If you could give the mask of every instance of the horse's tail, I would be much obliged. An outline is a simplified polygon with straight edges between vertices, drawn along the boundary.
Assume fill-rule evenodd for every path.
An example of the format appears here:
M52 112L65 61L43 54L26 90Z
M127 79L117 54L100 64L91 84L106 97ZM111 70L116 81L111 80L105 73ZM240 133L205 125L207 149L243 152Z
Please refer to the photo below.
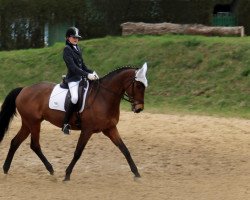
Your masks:
M20 87L20 88L13 89L6 97L1 107L0 116L0 143L3 139L5 134L9 127L9 125L11 121L16 113L16 105L15 101L17 97L23 88Z

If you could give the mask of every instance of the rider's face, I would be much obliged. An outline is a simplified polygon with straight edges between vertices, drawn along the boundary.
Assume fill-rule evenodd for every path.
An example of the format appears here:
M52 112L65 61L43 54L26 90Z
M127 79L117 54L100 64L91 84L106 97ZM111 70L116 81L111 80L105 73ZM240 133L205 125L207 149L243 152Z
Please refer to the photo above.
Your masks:
M80 38L74 37L69 37L68 39L71 44L76 45L78 43L79 39Z

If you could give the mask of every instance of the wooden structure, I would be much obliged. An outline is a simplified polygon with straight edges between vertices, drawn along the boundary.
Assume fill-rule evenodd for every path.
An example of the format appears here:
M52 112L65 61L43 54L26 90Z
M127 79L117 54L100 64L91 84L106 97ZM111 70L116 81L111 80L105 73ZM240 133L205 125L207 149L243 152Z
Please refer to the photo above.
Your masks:
M185 24L163 23L157 23L153 24L149 23L141 23L143 22L135 23L131 22L128 22L121 24L122 30L122 35L143 34L157 35L161 35L170 33L177 34L197 35L216 36L241 36L241 37L245 35L243 26L228 27L214 26L206 26L198 24Z

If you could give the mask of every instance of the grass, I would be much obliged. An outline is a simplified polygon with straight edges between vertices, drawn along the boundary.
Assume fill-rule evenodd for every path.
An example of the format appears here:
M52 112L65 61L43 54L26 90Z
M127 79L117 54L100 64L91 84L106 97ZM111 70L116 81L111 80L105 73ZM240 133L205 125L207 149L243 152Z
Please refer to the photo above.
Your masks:
M140 66L145 62L148 62L148 75L149 86L147 89L145 99L145 106L146 110L151 112L170 113L174 112L187 113L217 115L222 116L250 118L250 37L245 37L241 38L235 37L211 37L176 35L165 35L163 36L142 36L108 37L83 41L79 43L84 52L85 63L97 72L101 76L118 67L127 65ZM57 43L56 45L47 48L0 52L0 101L4 98L12 88L29 85L42 81L61 82L61 75L66 73L66 68L62 58L63 43ZM129 109L128 103L122 103L122 109Z

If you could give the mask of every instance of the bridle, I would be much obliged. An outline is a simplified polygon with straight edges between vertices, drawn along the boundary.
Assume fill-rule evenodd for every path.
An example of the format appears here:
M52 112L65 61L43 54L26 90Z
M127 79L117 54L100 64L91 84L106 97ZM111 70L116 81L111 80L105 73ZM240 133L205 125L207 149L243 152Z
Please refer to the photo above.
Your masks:
M124 100L131 103L131 105L134 101L134 88L135 78L134 78L129 81L131 81L127 87L125 88L125 92L122 97L122 100ZM126 93L126 91L132 84L132 94L130 97L130 95Z
M130 84L126 87L125 92L122 98L124 100L131 103L132 106L136 106L138 104L144 104L144 101L142 100L136 100L134 97L135 92L134 89L134 85L136 81L134 76L133 80L132 78ZM132 85L132 95L129 95L127 92L126 94L126 90Z
M137 100L134 98L135 90L134 92L134 87L135 81L136 83L135 77L129 80L130 82L126 88L125 88L125 92L122 97L121 99L126 101L130 103L134 107L139 104L144 104L144 101L142 100ZM101 87L107 91L115 95L117 95L119 94L111 90L110 89L105 87L101 84L100 83L98 79L98 91L99 90L100 86ZM132 93L130 96L126 91L129 87L131 87L132 86ZM97 90L97 94L98 92Z

